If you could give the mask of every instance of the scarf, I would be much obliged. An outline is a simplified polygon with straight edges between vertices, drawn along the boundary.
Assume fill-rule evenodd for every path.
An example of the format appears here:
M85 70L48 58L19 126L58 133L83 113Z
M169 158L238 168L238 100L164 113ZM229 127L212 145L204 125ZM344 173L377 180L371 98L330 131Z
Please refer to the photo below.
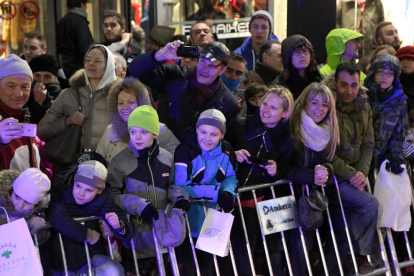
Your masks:
M234 81L228 78L224 73L221 75L221 79L222 81L230 91L234 94L235 94L236 89L239 87L244 77L246 71L245 70L242 76L239 80L236 80Z
M12 117L19 120L19 122L23 122L25 118L26 109L13 109L8 106L1 100L0 101L0 115L3 117L7 118Z
M196 92L196 101L199 109L201 109L205 102L206 102L212 98L217 90L219 89L221 82L221 81L220 77L217 77L215 81L211 84L207 86L207 85L200 84L197 80L197 66L196 66L191 69L189 80L190 84L195 88Z
M310 149L318 152L324 150L330 140L330 130L328 124L324 123L320 125L316 124L310 116L304 111L302 111L302 120L301 131L304 138L306 147L310 148Z

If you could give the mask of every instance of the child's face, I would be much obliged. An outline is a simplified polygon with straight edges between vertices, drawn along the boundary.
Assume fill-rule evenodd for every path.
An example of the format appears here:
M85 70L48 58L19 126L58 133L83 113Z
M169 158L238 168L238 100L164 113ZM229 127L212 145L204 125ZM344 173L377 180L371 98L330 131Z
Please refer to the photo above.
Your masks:
M14 205L16 210L19 212L25 212L34 210L34 208L35 204L32 204L20 197L13 191L11 195L11 199Z
M255 106L259 106L259 102L262 97L264 96L264 92L259 92L259 93L251 97L248 98L250 99L248 99L251 104Z
M95 198L97 194L101 194L103 189L99 189L86 184L81 182L74 182L73 191L73 196L75 200L78 205L83 205L90 202Z
M206 151L210 151L216 147L224 136L224 135L220 130L220 129L214 126L208 125L201 125L196 129L197 135L197 139L198 143L202 150Z
M158 136L142 128L136 127L130 127L129 131L130 133L130 139L133 144L137 150L140 150L148 147L152 147L154 139Z
M382 90L383 89L384 90L389 88L393 83L395 77L394 76L394 72L391 70L387 68L380 67L375 73L374 80L375 82L380 84Z

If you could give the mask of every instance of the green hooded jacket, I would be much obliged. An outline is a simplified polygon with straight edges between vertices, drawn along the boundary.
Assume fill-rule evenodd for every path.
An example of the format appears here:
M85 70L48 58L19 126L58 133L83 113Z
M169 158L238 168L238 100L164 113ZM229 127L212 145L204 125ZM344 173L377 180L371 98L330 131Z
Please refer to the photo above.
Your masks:
M320 73L325 76L332 72L336 70L337 66L344 61L342 55L346 49L346 43L350 40L357 39L358 42L361 42L364 36L361 34L346 28L337 28L339 29L334 29L327 35L326 40L326 48L328 56L328 62L320 69ZM360 80L362 86L366 76L362 71L360 74Z

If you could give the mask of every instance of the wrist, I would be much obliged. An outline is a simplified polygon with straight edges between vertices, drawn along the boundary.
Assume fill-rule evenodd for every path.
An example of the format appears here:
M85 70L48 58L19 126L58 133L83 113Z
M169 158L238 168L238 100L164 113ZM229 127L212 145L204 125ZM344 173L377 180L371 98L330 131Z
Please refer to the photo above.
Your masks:
M155 61L161 63L166 61L161 54L161 51L157 50L155 50L154 53L153 57Z

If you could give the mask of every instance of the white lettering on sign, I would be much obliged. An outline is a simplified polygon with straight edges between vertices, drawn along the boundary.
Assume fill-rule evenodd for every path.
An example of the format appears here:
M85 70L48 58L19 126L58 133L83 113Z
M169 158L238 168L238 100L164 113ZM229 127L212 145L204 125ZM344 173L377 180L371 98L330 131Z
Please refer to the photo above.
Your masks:
M251 35L249 31L248 30L248 22L235 22L231 23L221 23L214 26L213 27L214 30L216 34L219 39L233 38L240 37L247 37ZM191 25L185 25L182 27L182 31L184 35L189 35L191 27Z
M293 195L288 196L269 200L263 201L258 203L261 225L262 225L263 233L266 235L295 228L297 228L299 224L295 199Z

